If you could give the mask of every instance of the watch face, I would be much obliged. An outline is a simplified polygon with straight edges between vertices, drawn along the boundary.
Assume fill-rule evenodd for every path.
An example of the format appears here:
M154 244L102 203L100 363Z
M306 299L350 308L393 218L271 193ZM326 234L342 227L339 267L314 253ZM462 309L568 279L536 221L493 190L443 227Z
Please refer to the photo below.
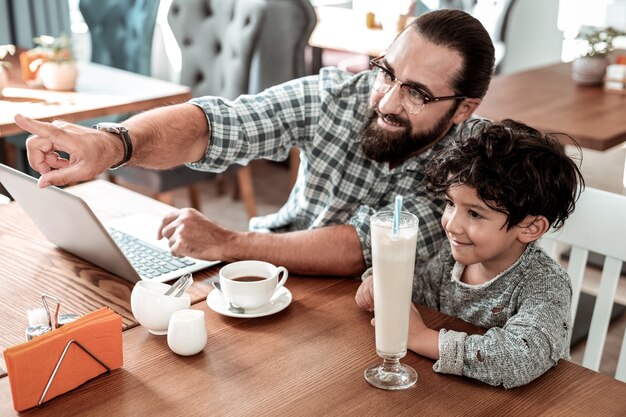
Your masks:
M116 129L120 128L122 126L118 123L112 122L101 122L96 125L98 128L105 129L115 128Z
M111 133L121 134L122 133L127 132L127 130L122 124L113 122L99 122L101 123L97 123L94 127L100 130L104 130Z

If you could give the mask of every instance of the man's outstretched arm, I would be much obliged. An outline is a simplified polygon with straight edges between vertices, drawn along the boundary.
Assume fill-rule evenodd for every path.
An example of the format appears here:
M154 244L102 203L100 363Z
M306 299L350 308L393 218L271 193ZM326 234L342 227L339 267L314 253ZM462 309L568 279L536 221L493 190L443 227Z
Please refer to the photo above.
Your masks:
M39 182L40 187L51 185L64 185L69 183L91 179L122 160L124 156L124 147L122 141L114 134L58 120L51 123L37 121L18 114L15 118L16 124L33 135L27 140L28 159L31 166L42 175ZM122 123L129 131L133 147L133 155L128 164L150 168L169 168L188 162L195 162L204 156L209 140L209 126L203 110L192 104L181 104L155 109L135 116ZM59 150L70 154L68 161L59 157Z

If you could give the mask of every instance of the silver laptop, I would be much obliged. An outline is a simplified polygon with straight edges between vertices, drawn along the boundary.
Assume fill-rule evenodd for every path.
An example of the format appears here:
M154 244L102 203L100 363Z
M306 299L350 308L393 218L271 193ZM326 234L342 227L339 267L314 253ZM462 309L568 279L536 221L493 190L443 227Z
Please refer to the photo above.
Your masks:
M77 196L54 186L40 189L35 178L0 163L0 182L28 215L48 240L65 250L129 281L149 280L163 282L177 278L188 272L194 272L215 264L220 261L207 261L186 257L175 257L170 254L166 239L156 240L157 232L161 219L149 213L141 213L102 224L83 200Z

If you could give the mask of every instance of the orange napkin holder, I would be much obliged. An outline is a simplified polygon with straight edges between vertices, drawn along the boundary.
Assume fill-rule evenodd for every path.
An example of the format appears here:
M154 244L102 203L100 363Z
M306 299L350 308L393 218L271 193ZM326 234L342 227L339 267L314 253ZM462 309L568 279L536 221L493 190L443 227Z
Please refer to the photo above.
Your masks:
M107 308L101 308L59 328L21 344L5 349L4 354L14 407L19 412L41 404L71 390L100 375L121 367L123 363L122 338L122 317Z

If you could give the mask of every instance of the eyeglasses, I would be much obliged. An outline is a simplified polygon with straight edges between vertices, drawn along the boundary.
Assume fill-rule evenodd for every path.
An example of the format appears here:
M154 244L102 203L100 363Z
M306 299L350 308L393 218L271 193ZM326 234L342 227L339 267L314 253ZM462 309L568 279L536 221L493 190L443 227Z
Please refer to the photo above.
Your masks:
M398 80L392 72L378 62L385 56L381 56L374 59L370 60L369 64L372 71L372 87L377 91L385 94L392 90L395 84L400 85L401 100L401 104L408 113L413 114L419 114L425 105L431 102L436 102L444 100L461 100L467 98L466 96L455 95L453 96L444 96L434 97L421 89L409 83L405 83Z

